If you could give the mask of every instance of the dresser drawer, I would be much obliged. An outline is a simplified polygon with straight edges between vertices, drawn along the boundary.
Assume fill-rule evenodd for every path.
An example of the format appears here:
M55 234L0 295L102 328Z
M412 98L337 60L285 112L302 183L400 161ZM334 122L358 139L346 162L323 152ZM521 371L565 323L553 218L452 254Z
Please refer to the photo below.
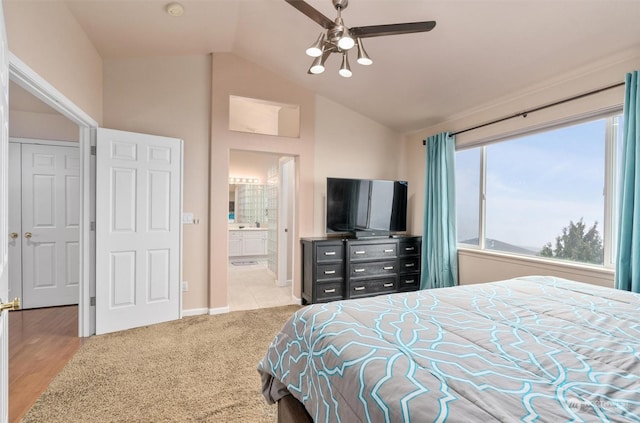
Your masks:
M356 298L374 295L397 292L397 279L395 278L383 278L375 280L351 281L349 287L349 298Z
M420 255L421 251L421 242L420 238L409 238L407 239L401 239L399 242L399 248L398 255L402 257L403 256Z
M418 290L420 285L420 273L414 273L416 274L404 275L400 276L399 281L399 291L411 291Z
M316 298L317 302L323 302L339 300L343 300L343 286L342 282L336 282L332 283L327 283L319 284L315 286L316 292Z
M400 261L399 268L399 272L404 273L412 272L416 272L420 271L420 257L410 257L408 258L400 258L399 263Z
M364 262L350 263L350 278L363 278L388 274L397 274L398 270L398 264L397 260L388 260L384 261Z
M344 275L344 266L342 262L336 263L318 264L317 267L316 279L319 281L326 280L338 279L342 279Z
M349 245L349 255L348 259L352 261L360 260L375 259L390 257L392 258L397 256L397 250L398 244L394 242L393 243L375 244L361 244Z
M316 259L317 263L325 262L330 261L342 261L344 248L342 244L331 244L327 245L318 245L316 251Z

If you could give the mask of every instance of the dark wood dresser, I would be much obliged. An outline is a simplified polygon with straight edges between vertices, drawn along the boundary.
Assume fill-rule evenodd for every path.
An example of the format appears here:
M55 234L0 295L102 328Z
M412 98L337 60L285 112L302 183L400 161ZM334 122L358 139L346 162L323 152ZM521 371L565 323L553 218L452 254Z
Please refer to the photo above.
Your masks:
M421 269L421 236L395 236L388 238L358 239L324 238L305 238L301 239L302 253L302 302L306 304L372 296L389 293L410 291L419 289Z

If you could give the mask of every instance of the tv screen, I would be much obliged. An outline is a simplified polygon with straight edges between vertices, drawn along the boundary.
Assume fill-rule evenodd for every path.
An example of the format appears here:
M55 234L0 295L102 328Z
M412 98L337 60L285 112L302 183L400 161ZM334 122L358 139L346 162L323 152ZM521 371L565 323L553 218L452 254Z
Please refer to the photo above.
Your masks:
M407 187L407 181L375 180L336 178L327 178L327 186L326 229L327 233L370 231L382 231L397 232L406 231Z

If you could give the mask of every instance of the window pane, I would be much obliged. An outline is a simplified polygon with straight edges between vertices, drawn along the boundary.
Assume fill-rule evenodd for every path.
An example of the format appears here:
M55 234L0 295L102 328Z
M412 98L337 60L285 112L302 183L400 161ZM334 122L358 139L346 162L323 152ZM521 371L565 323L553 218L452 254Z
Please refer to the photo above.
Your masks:
M480 191L480 158L481 148L475 148L477 149L463 150L456 153L456 202L457 224L457 235L459 243L475 245L479 245Z
M603 264L602 229L604 216L605 138L606 119L589 122L520 138L487 146L486 207L486 231L485 248L521 254L550 256L568 260Z

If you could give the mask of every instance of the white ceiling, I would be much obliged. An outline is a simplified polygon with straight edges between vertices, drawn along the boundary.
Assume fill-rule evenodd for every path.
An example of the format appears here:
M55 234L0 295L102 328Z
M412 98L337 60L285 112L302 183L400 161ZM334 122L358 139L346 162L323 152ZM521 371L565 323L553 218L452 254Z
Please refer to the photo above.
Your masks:
M78 0L65 2L104 60L146 56L187 55L215 52L230 52L262 66L400 132L414 131L448 119L463 112L609 57L636 52L640 56L640 0L352 0L343 15L346 26L359 26L429 20L438 21L432 32L364 39L365 47L374 62L373 66L365 67L355 63L355 52L351 53L352 78L346 79L337 75L338 57L329 58L326 73L316 76L306 74L311 61L304 52L321 31L320 26L282 0L184 0L185 13L181 18L169 17L163 10L168 1ZM307 0L311 5L331 19L336 15L330 0Z

